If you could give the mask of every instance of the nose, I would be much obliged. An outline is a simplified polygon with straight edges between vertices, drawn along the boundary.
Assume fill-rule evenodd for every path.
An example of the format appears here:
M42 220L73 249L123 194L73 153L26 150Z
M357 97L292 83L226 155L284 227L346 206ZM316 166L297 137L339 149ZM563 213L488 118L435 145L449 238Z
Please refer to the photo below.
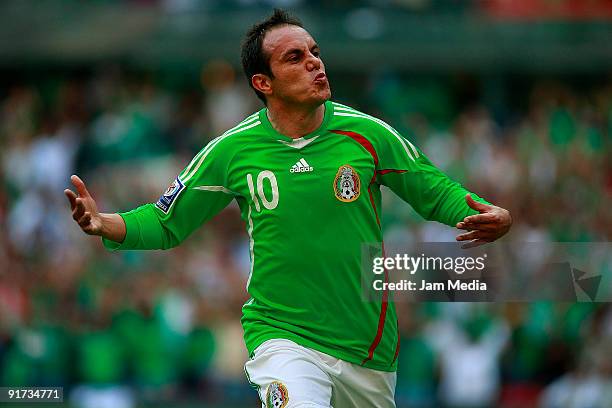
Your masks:
M322 62L319 57L311 53L310 52L306 64L308 71L319 70L321 69L322 63Z

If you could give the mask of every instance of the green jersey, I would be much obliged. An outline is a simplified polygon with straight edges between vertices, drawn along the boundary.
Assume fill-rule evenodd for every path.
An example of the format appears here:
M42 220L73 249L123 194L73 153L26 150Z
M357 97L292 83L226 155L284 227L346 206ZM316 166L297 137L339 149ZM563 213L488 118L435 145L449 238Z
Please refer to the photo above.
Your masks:
M267 109L262 109L212 141L198 153L155 204L148 204L121 215L126 222L127 234L122 244L104 240L108 249L169 249L181 243L189 234L224 208L233 200L237 201L250 238L251 267L246 289L252 298L244 305L242 321L246 345L249 353L266 340L277 338L287 339L346 361L379 370L395 371L398 348L398 329L395 308L385 292L379 302L365 302L361 295L361 243L383 242L380 224L381 185L387 186L425 218L453 226L466 216L475 213L465 203L466 190L434 167L421 151L384 121L328 100L325 104L324 120L317 130L296 140L276 132L267 116Z

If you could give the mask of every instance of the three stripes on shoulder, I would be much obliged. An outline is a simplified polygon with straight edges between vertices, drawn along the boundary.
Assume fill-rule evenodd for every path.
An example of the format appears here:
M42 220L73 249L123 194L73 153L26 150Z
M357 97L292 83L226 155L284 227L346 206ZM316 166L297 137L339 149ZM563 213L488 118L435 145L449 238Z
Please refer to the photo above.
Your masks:
M377 118L361 112L342 104L335 102L331 102L334 106L334 116L354 117L368 120L378 124L384 128L399 141L407 155L412 161L419 157L419 153L415 146L411 142L404 138L392 127L385 122Z

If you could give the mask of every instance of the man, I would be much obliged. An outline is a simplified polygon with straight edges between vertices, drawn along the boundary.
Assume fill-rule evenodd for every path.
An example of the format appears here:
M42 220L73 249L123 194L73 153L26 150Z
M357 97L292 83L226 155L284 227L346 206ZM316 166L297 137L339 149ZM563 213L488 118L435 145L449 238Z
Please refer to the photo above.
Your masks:
M242 46L242 64L249 83L266 106L214 140L198 153L155 204L148 204L123 214L100 214L84 184L76 175L71 178L79 194L66 190L75 219L86 234L100 235L108 249L168 249L181 243L189 234L235 199L238 203L250 237L251 272L246 286L251 298L243 307L244 338L251 358L244 367L248 380L255 386L265 407L394 407L395 372L398 349L398 333L395 309L385 294L380 302L361 301L360 282L361 243L382 241L379 213L381 206L380 185L386 185L426 218L469 231L456 238L474 245L495 240L507 232L512 222L508 211L471 197L460 185L447 178L429 162L422 152L383 121L329 100L331 93L318 45L298 20L277 9L271 17L251 28Z

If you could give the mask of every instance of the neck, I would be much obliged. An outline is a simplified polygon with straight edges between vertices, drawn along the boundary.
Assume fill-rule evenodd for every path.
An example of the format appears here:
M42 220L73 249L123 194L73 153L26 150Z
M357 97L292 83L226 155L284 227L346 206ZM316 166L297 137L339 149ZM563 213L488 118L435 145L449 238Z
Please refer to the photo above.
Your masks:
M296 139L312 132L321 126L324 118L325 108L324 103L315 107L304 107L294 108L276 104L272 102L268 104L268 118L275 130L284 135Z

